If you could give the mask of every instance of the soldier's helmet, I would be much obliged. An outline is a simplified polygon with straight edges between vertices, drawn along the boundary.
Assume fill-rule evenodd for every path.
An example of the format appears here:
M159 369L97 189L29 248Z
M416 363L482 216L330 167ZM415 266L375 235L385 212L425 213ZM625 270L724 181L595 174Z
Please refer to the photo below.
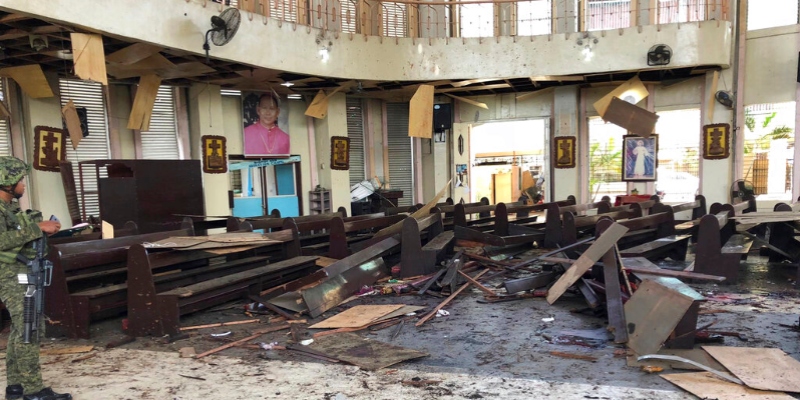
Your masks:
M30 172L30 166L18 158L10 156L0 157L0 186L10 186L15 184L21 180L26 175Z

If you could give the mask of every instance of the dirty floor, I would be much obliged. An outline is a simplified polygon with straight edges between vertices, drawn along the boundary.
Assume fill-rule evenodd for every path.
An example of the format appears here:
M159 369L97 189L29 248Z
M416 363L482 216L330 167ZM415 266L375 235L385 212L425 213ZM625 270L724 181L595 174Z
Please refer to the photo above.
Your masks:
M255 346L231 348L199 360L178 357L180 348L192 347L199 353L245 337L264 324L252 324L197 330L187 339L165 344L165 338L139 338L134 342L107 350L106 344L123 337L121 318L92 324L92 340L45 339L45 348L95 345L91 353L42 357L46 383L59 390L71 392L76 400L91 399L400 399L690 399L694 397L659 377L627 365L623 348L609 340L604 319L582 310L586 304L580 296L568 293L551 306L541 297L501 303L481 303L482 293L472 287L446 307L449 316L437 317L417 329L412 321L375 331L359 331L365 337L426 352L429 356L370 372L342 363L332 363L283 350L263 350ZM800 295L793 285L794 267L767 265L765 259L753 255L742 267L743 279L736 285L690 284L710 299L700 307L710 313L700 315L699 326L714 322L713 330L741 332L743 338L723 337L725 346L778 347L800 361L800 334L796 329L800 315ZM300 340L320 331L307 326L358 304L406 304L433 307L442 302L440 298L412 295L376 295L360 297L300 326ZM248 319L241 303L232 303L228 306L185 317L183 326ZM258 341L282 345L292 341L286 330L263 335ZM550 352L582 356L591 360L565 358ZM662 267L680 267L667 261ZM210 336L230 332L226 337ZM265 324L270 317L262 315Z

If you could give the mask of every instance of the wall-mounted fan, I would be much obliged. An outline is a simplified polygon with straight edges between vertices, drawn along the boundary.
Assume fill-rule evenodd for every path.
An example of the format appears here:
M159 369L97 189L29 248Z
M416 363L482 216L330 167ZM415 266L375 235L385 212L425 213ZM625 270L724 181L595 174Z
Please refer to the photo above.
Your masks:
M729 108L733 107L734 102L732 93L728 91L720 90L715 93L715 99L721 104Z
M203 47L206 53L206 60L209 61L209 52L210 48L209 41L209 36L212 43L217 46L222 46L226 44L233 38L237 31L241 21L239 9L233 8L228 8L222 12L219 16L212 16L211 19L212 28L206 32Z
M755 192L752 182L745 180L737 180L732 183L731 189L731 204L736 203L744 201L751 196L754 196Z
M663 44L659 44L651 47L647 54L647 60L648 66L654 66L667 65L671 62L672 49L667 45Z

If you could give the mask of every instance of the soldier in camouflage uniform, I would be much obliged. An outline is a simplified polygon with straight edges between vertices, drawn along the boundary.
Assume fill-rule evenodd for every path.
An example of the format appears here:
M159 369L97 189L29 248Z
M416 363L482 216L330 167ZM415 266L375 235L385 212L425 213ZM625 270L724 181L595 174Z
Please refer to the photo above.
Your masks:
M17 254L32 260L36 255L31 243L45 234L53 234L60 229L59 221L42 221L41 213L33 210L21 211L18 200L24 193L26 185L23 179L30 169L24 162L14 157L0 157L0 298L11 315L11 330L8 338L6 362L7 370L6 399L41 400L70 400L72 395L56 393L43 385L39 361L39 344L37 339L27 344L23 343L23 302L26 286L19 283L17 275L28 272L28 267L17 259Z

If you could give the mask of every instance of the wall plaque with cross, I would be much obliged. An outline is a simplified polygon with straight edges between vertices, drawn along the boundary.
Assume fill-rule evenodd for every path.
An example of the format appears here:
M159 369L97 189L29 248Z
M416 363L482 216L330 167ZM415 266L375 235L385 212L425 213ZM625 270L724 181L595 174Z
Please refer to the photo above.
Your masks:
M336 170L349 170L349 143L350 139L347 137L337 137L335 136L331 138L331 157L330 168Z
M223 173L227 172L227 158L226 139L224 136L206 135L201 137L203 149L203 171L206 173Z
M713 124L703 126L703 158L712 160L717 159L725 159L729 157L730 153L730 124Z
M60 172L59 162L66 160L66 133L63 129L41 126L34 127L34 153L33 168L41 171Z
M576 157L576 136L555 136L553 146L553 158L555 161L555 168L574 168L576 164L575 156Z

